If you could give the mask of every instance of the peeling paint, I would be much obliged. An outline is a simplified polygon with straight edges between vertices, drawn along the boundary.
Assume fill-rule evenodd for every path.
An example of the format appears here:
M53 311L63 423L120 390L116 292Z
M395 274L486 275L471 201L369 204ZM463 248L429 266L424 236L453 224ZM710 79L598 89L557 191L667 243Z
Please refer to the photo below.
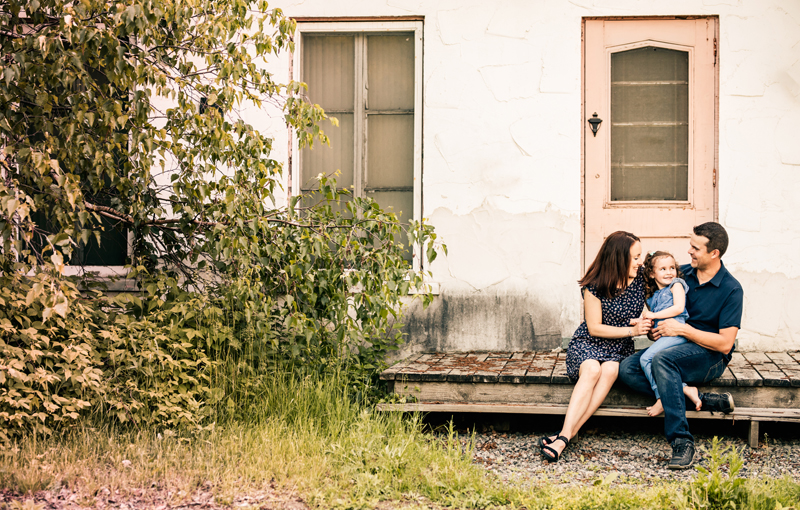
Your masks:
M718 197L719 219L728 229L732 241L724 262L745 288L745 316L739 342L742 350L800 349L800 304L796 292L800 270L800 153L796 125L800 112L800 2L796 0L764 0L756 3L737 0L678 0L672 3L637 0L574 0L560 3L541 0L500 0L491 4L477 0L352 0L344 3L325 0L289 0L281 6L289 16L393 16L410 13L424 17L423 92L423 212L449 247L449 256L437 259L431 269L443 292L428 310L409 307L408 344L404 349L506 349L526 346L557 346L560 338L569 337L580 322L582 304L576 283L581 269L581 134L585 120L581 118L581 16L664 16L684 14L719 15L719 126ZM281 158L287 135L272 119L282 119L280 110L267 114L247 114L254 124L276 136L274 157ZM279 58L270 61L269 70L284 80L289 64Z

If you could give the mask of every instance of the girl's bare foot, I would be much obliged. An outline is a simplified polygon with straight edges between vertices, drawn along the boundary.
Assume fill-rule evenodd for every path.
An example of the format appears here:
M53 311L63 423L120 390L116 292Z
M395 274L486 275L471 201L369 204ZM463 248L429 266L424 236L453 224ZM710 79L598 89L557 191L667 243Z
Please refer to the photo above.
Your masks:
M658 416L658 415L662 414L664 410L660 399L656 401L656 402L653 406L647 407L648 415L652 417Z
M686 397L688 397L695 405L696 410L700 411L702 407L702 402L699 396L699 392L696 387L688 386L684 386L683 391Z

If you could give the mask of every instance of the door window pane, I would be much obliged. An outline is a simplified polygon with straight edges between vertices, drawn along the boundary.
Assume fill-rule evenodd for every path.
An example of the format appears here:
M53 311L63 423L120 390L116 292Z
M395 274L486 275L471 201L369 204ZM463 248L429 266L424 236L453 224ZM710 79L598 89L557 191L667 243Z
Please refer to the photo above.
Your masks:
M654 47L646 47L612 54L611 59L611 201L688 201L688 137L689 133L688 72L689 61L687 52Z

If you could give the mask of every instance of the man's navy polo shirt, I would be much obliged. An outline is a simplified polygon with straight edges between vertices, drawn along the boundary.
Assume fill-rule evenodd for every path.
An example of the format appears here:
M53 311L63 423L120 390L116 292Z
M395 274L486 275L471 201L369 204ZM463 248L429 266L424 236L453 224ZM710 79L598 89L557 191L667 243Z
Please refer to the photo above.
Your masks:
M740 284L727 270L723 264L712 280L700 285L694 269L689 263L680 267L689 289L686 295L686 309L689 315L688 324L699 330L716 333L723 329L731 327L741 328L741 321L743 305L743 290Z

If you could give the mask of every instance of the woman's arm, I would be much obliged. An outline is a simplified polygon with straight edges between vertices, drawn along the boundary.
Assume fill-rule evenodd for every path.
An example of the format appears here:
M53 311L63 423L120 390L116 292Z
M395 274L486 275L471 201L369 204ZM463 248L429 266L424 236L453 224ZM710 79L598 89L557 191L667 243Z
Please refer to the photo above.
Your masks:
M595 337L614 339L645 334L649 331L651 323L649 320L641 320L631 327L618 327L602 324L602 306L600 300L590 292L584 292L584 302L586 323L589 334Z
M681 314L684 310L686 297L685 291L682 285L675 284L670 289L673 296L673 305L665 309L658 312L645 312L644 317L651 319L665 319L674 317Z

